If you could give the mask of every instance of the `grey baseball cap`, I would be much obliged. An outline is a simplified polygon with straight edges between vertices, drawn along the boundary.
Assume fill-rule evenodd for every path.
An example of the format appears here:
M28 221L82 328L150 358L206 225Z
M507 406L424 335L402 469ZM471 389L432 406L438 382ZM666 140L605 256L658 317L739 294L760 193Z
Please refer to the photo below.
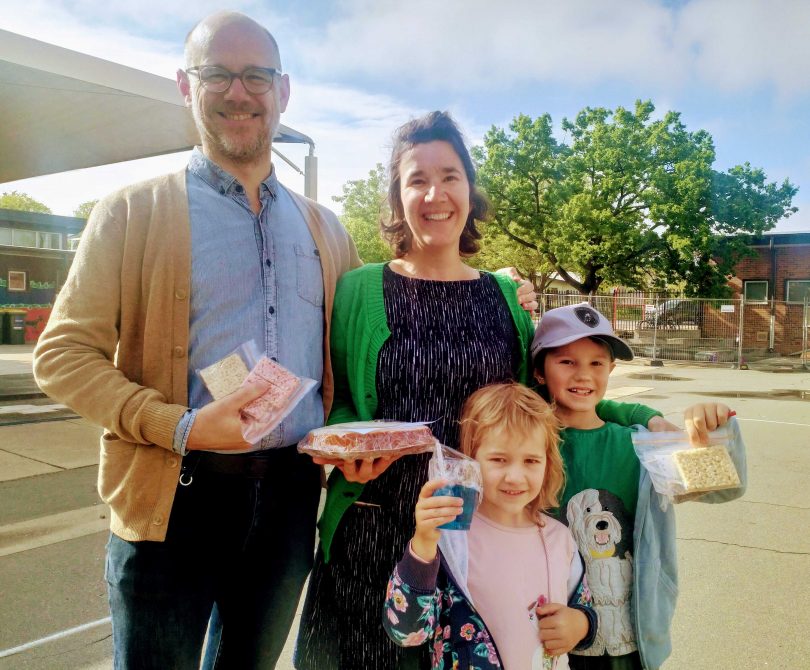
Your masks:
M583 302L578 304L551 309L543 315L534 335L531 347L531 353L533 360L541 350L559 347L584 338L594 338L602 341L610 347L614 358L622 360L633 360L633 352L624 341L616 336L608 320L599 312L587 303Z

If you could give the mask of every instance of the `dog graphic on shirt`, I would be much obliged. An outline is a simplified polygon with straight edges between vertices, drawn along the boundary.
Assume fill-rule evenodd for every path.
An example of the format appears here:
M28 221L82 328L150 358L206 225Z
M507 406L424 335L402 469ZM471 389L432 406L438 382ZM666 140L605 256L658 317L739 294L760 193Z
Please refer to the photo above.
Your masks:
M581 655L597 656L606 653L615 656L631 653L637 649L631 621L630 603L633 575L631 543L624 539L632 536L629 516L621 499L607 490L599 489L584 489L569 500L566 512L567 522L585 562L587 579L599 621L598 631L593 645L587 650L574 652Z

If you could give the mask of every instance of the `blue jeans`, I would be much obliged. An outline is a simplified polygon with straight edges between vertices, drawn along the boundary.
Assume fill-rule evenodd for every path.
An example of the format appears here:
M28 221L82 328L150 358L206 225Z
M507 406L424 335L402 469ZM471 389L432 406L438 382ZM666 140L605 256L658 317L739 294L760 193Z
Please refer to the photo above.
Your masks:
M316 516L320 490L320 472L308 456L296 454L294 446L266 452L273 462L268 474L260 478L195 470L191 486L178 486L165 542L128 542L112 534L108 544L106 571L113 628L115 669L132 670L199 668L206 628L215 603L217 628L207 657L215 668L274 668L292 623L299 597L313 560Z

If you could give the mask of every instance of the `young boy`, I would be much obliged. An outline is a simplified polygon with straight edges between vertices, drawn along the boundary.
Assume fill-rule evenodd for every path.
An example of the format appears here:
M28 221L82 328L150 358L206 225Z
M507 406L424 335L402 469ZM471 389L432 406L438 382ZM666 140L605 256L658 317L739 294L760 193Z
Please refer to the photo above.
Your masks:
M563 426L561 452L566 471L566 483L559 510L559 519L570 527L586 564L587 578L600 621L596 639L588 650L569 654L571 670L656 670L672 652L669 631L677 594L677 562L675 552L675 516L671 505L660 505L648 475L641 467L632 444L630 428L600 420L594 408L604 396L615 359L630 360L634 357L628 345L615 335L607 319L586 303L549 310L538 325L531 347L535 373L543 395L554 401L555 413ZM696 405L685 412L689 422L712 428L727 422L730 410L723 404ZM723 502L743 495L745 478L744 450L739 440L732 455L741 478L742 487L703 495L700 501Z

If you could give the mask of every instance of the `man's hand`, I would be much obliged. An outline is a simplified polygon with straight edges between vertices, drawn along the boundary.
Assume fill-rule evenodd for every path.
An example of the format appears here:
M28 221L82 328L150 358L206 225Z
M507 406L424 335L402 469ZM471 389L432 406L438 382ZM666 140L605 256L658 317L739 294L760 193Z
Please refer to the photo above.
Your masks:
M333 459L322 457L313 457L313 462L320 465L332 465L338 468L343 474L346 480L350 482L362 483L364 484L380 476L392 463L398 459L398 456L390 456L388 457L380 457L372 459L358 459L353 461L349 461L342 459Z
M532 282L522 277L514 267L498 269L496 272L507 276L518 283L517 292L518 303L527 311L532 312L538 309L537 296Z
M244 440L241 429L240 412L241 408L262 395L266 389L258 385L249 385L234 392L199 409L194 420L186 444L187 450L245 451L252 446Z
M548 654L555 656L570 652L588 633L588 618L582 611L568 607L559 603L548 603L537 607L535 611L539 620L540 638Z
M429 480L422 488L415 509L416 530L410 546L413 553L423 560L429 562L435 558L440 534L438 526L451 522L462 512L463 499L452 496L433 496L434 492L443 486L447 485L447 480Z

